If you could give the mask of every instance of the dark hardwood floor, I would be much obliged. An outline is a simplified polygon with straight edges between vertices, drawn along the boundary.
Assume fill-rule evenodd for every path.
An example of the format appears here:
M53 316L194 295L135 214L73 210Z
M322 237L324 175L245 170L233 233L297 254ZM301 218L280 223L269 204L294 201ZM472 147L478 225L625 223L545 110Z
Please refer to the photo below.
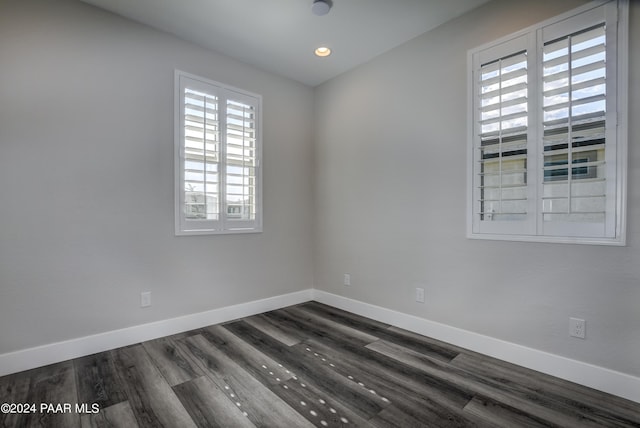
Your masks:
M510 364L314 302L288 308L48 366L0 378L0 403L31 404L36 406L17 413L0 413L1 427L284 427L374 426L378 427L640 427L640 404L629 401Z

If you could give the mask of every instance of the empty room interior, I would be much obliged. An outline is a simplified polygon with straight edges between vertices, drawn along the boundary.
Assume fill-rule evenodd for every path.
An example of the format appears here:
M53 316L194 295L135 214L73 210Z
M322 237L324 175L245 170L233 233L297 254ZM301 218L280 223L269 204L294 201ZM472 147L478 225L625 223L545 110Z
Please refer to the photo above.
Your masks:
M184 0L0 0L0 425L72 427L305 426L501 426L640 427L640 223L640 150L635 146L640 135L640 2L629 0L400 0Z

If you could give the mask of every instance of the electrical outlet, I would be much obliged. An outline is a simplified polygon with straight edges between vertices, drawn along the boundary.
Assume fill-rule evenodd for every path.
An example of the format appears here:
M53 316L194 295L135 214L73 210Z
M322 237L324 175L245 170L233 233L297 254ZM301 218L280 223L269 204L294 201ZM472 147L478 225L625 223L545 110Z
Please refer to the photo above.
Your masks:
M147 307L151 306L151 292L149 291L147 292L141 292L140 299L140 306L143 307Z
M586 321L582 319L574 318L570 318L569 328L569 332L570 336L585 339L586 333Z
M343 282L345 286L350 286L351 284L351 278L350 274L344 274L344 278Z
M416 288L416 296L415 298L416 302L424 303L425 302L424 289L422 288Z

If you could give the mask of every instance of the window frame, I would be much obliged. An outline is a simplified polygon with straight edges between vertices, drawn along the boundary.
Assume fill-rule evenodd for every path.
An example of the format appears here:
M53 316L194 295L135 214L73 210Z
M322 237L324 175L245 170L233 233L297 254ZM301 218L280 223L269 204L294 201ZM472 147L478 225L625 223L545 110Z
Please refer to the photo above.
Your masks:
M613 245L626 246L627 125L628 105L628 0L615 1L597 0L519 31L484 44L468 51L467 72L468 83L467 180L467 238L475 239L582 244ZM538 118L542 105L542 50L544 46L542 35L543 30L550 27L555 30L568 22L579 19L598 7L606 7L607 21L613 8L617 16L617 28L612 31L615 39L611 41L608 27L607 44L613 43L616 54L614 64L615 70L614 87L610 88L607 80L607 91L614 91L616 106L616 123L607 122L607 132L613 131L615 137L614 150L615 158L611 159L608 147L606 154L608 162L615 164L615 179L612 184L607 177L607 186L614 186L612 192L614 201L607 201L613 207L613 232L606 236L580 236L580 228L572 229L570 222L548 222L542 225L542 192L544 181L544 159L542 135L542 117ZM479 136L477 114L476 71L482 55L489 51L503 49L504 55L517 54L518 46L526 45L527 52L534 52L527 59L529 79L533 80L529 85L529 117L527 166L526 170L527 182L528 206L533 208L526 221L499 221L483 230L479 227L480 216L476 201L477 197L475 189L479 184L478 157L478 140ZM569 23L562 31L565 35L573 34L578 26ZM611 64L607 57L607 74ZM554 234L543 234L544 228L549 232ZM491 53L492 57L499 58L496 53Z
M175 236L261 233L262 229L263 210L262 205L262 96L209 79L176 69L174 73L174 220ZM185 84L216 97L218 113L220 146L218 165L219 183L219 216L217 220L199 220L187 219L185 215L185 175L184 92ZM226 105L228 100L246 103L254 108L255 136L255 157L256 161L254 178L255 196L255 215L253 220L232 220L236 213L229 212L229 208L236 205L227 203L226 198L227 189L226 184L227 161L226 157L227 131Z

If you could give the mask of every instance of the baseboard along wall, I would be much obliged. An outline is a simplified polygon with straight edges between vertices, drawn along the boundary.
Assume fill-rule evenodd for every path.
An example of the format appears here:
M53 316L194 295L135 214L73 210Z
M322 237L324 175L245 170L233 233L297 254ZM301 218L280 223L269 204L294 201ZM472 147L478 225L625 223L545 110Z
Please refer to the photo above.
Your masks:
M640 378L605 368L515 344L385 308L315 289L301 291L151 323L17 351L0 355L0 376L18 372L170 335L261 313L313 300L404 329L531 369L640 403Z
M207 311L159 321L69 340L3 354L0 354L0 376L18 372L88 355L163 337L187 331L221 323L313 300L313 289L308 289L301 291L277 296L234 305Z
M318 290L314 290L314 300L350 312L436 339L511 363L605 392L640 403L640 378L623 373L505 341L392 310Z

